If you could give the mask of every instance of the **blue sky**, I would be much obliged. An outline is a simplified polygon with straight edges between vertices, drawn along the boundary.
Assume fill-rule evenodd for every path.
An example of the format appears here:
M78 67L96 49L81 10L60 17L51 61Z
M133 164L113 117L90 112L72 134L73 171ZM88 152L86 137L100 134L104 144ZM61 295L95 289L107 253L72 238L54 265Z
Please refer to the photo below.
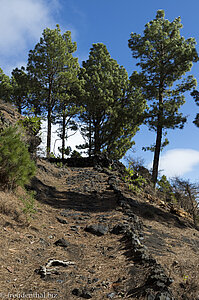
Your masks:
M181 33L185 38L194 37L199 44L199 20L198 16L199 8L199 0L193 0L188 1L182 0L150 0L152 1L144 0L137 1L129 0L56 0L0 0L0 66L5 73L9 75L13 68L26 65L29 50L34 48L40 37L44 28L55 28L55 24L59 24L63 32L70 29L72 33L72 39L77 42L78 49L76 53L80 62L88 58L89 50L93 43L100 42L104 43L107 47L111 55L119 64L124 66L130 75L136 68L136 62L131 56L131 52L128 46L128 41L131 31L142 34L145 24L154 18L158 9L164 9L166 16L170 21L179 16L181 17L183 26ZM180 175L195 181L199 179L199 129L192 123L199 108L195 104L189 93L186 93L186 102L181 111L188 116L188 122L183 130L168 131L168 136L170 143L165 149L162 154L160 169L164 169L164 173L169 176ZM155 133L149 132L146 126L142 126L140 131L135 138L136 143L134 157L141 157L145 160L145 165L149 166L153 158L153 154L149 152L144 152L141 150L143 146L149 145L155 142ZM199 63L192 68L192 72L199 83Z

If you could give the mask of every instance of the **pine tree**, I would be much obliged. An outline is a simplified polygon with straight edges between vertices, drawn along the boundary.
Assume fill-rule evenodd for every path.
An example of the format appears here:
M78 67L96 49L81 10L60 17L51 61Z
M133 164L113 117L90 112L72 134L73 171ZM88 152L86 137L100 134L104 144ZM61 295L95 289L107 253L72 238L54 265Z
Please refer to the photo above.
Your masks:
M166 201L171 202L175 200L174 193L172 187L170 183L165 175L163 175L160 180L159 179L157 183L158 185L158 191L160 191L164 196Z
M0 99L6 101L6 102L10 101L10 96L12 92L12 87L11 82L9 76L5 75L2 69L0 67Z
M25 71L25 67L21 67L21 69L16 68L12 71L12 75L11 80L12 87L11 102L15 104L17 108L19 113L21 114L24 109L28 106L28 100L29 86L29 82L28 77Z
M67 64L68 68L64 72L60 74L59 79L59 85L58 94L59 102L55 105L56 117L57 121L55 123L60 125L59 130L58 128L59 136L62 141L62 147L59 149L61 154L63 160L67 149L65 147L66 141L69 137L77 132L78 128L75 118L82 110L82 107L77 104L78 98L82 92L82 82L78 77L80 69L77 58L73 58L72 54L76 49L72 43L70 38L67 44L71 43L70 52L71 56L68 60ZM69 131L73 131L73 133L69 133Z
M180 16L171 22L165 18L165 14L163 10L159 10L155 19L146 24L143 36L132 32L129 41L129 46L132 52L132 56L140 61L136 64L142 69L140 73L134 72L131 77L131 81L138 87L142 89L143 94L148 101L149 109L146 113L145 124L149 125L149 129L156 131L156 144L150 148L154 150L153 171L153 181L155 186L157 182L159 159L161 148L167 144L168 140L162 141L163 132L165 135L168 129L183 128L186 118L179 112L179 108L185 103L184 91L191 90L196 84L196 79L190 75L186 77L185 73L191 70L192 64L198 60L196 49L196 42L194 38L190 38L186 39L179 34L182 27Z
M30 155L27 147L22 140L18 128L14 127L9 127L4 129L4 130L0 132L0 184L1 188L9 188L14 189L18 185L22 186L27 183L34 174L36 169L34 162L30 159Z
M70 63L74 59L77 65L77 59L72 58L72 54L76 49L76 43L71 41L71 35L70 31L65 32L62 36L59 25L57 25L56 29L52 30L48 28L44 30L39 42L34 49L29 52L28 66L27 69L29 74L31 78L36 79L36 84L40 83L39 84L39 89L40 100L47 111L47 157L51 156L50 155L51 145L51 128L53 120L53 114L56 103L59 101L59 97L60 89L62 85L62 78L66 83L66 77L70 78L70 73L73 67L74 62Z
M80 118L84 125L82 128L82 134L86 141L86 143L81 147L88 148L89 157L93 154L97 154L102 150L107 151L110 156L114 158L121 158L133 144L132 138L138 130L138 126L141 122L141 116L145 106L145 102L141 96L139 89L135 89L130 84L127 73L124 67L118 65L117 60L112 59L105 45L101 43L97 43L91 48L88 60L84 62L80 77L84 82L84 88L85 92L82 97L81 104L85 109Z

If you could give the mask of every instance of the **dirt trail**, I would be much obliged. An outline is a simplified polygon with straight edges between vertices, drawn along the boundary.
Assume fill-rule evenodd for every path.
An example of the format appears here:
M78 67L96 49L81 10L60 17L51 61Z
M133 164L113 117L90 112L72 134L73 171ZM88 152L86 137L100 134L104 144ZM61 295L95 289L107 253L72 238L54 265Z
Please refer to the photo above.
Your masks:
M115 178L113 174L98 171L93 168L61 168L41 160L38 164L38 173L31 186L37 193L37 211L33 218L29 227L20 227L18 223L4 215L1 221L0 234L1 238L0 271L1 299L15 299L19 298L68 299L128 299L131 295L131 299L167 299L157 297L157 282L152 279L152 274L154 267L161 263L167 273L157 280L162 284L168 280L169 276L175 279L173 284L167 282L164 287L171 284L174 289L174 296L178 299L190 289L187 278L183 278L189 270L191 265L195 266L194 270L198 270L198 257L199 235L196 230L186 225L181 220L181 226L176 217L163 210L155 204L146 204L144 197L138 197L128 191L123 183L116 178L118 185L130 204L123 205L121 199L121 192L114 189L110 182L110 177ZM141 233L137 235L136 227L141 221L144 238ZM136 230L124 235L124 228L131 228ZM147 296L141 296L144 290L149 291ZM148 249L146 251L143 245L139 246L140 240ZM53 266L46 267L50 259ZM190 265L186 265L191 257L192 261ZM158 274L162 271L155 268ZM184 263L184 270L180 269ZM150 255L146 254L149 249ZM63 264L72 263L67 266ZM172 299L168 294L168 299ZM188 299L198 299L193 297Z
M118 285L117 281L128 279L128 263L120 242L120 237L109 232L100 236L85 231L85 228L92 224L100 224L102 228L109 229L124 218L123 214L117 210L117 198L108 184L108 176L91 168L79 169L67 169L63 171L45 162L40 162L38 174L34 181L33 185L37 191L37 198L39 202L39 207L31 223L31 227L26 229L8 224L1 229L1 238L2 242L1 251L1 268L0 272L2 296L6 299L12 298L13 294L31 295L36 298L37 294L49 298L57 295L57 299L77 299L77 295L81 290L85 293L84 297L89 298L91 294L94 299L107 299L107 295L115 296L114 287ZM39 274L33 271L47 263L51 259L71 261L75 264L65 267L61 266L57 267L57 272L41 279ZM62 239L67 245L55 245L55 242Z

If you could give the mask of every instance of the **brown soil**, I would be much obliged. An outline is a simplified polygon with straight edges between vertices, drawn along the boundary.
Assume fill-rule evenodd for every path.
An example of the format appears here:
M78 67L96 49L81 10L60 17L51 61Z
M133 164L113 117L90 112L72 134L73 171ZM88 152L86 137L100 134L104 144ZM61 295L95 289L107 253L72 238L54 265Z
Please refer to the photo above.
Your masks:
M23 206L18 196L24 197L23 191L19 189L15 194L0 192L0 203L1 225L0 230L1 242L0 265L0 294L2 299L33 298L58 299L81 299L75 292L86 289L88 299L90 294L93 299L129 299L128 292L132 285L140 285L144 277L140 275L143 267L135 265L134 261L128 257L122 236L109 233L99 236L85 231L85 227L92 224L108 225L112 229L116 223L128 222L123 210L118 205L117 196L108 183L108 175L103 172L99 172L92 168L60 168L40 159L38 163L38 170L37 175L32 182L32 189L37 190L36 211L28 225L24 215L21 210ZM122 181L118 179L118 183L126 196L139 204L133 212L138 215L143 224L144 241L142 241L156 260L163 266L168 276L172 277L174 281L171 288L176 299L199 299L199 262L198 258L199 238L199 233L193 226L190 220L171 214L166 207L162 208L155 197L150 197L145 193L138 195L130 192ZM61 266L57 267L55 272L42 278L36 271L41 266L45 266L49 259L53 259L73 262L75 264L65 267ZM57 246L53 243L64 238L68 243L66 247ZM137 273L132 274L132 266L137 269ZM147 197L151 199L147 203Z

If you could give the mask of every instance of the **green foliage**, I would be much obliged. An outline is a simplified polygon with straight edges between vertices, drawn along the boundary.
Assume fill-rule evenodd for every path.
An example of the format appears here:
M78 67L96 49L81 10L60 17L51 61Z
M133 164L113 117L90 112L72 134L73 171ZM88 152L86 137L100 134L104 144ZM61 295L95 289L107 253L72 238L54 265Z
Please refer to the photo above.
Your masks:
M129 167L125 169L125 174L123 178L123 179L127 184L128 182L129 188L130 190L136 193L140 193L142 190L144 186L147 182L145 178L144 178L138 173L133 170L131 166L129 166Z
M27 107L28 103L29 83L28 75L26 74L25 69L24 67L21 67L21 69L16 68L12 71L12 75L11 82L12 86L11 101L15 104L17 108L19 113L21 114L23 109Z
M25 128L26 130L28 129L30 131L36 136L39 132L41 128L41 118L37 116L27 116L23 119L20 119L18 122L18 124Z
M158 189L162 194L163 192L163 194L166 199L166 201L169 201L176 202L176 200L174 192L172 187L169 181L168 181L166 176L164 174L158 182L157 181L158 185Z
M75 150L73 150L70 157L73 158L78 158L82 157L80 152L79 152Z
M132 56L140 61L136 64L142 69L140 73L134 72L131 77L131 81L137 88L141 88L143 95L148 101L148 109L145 114L145 124L147 124L150 130L156 131L156 140L153 167L153 182L156 183L158 174L159 159L161 147L165 145L162 141L162 135L168 129L183 128L186 118L178 110L185 102L184 92L192 89L196 84L196 79L191 75L185 77L186 73L190 71L193 63L199 59L196 50L196 42L194 38L190 38L186 39L180 35L180 30L182 26L180 18L175 19L171 22L165 18L164 10L159 10L155 19L146 24L143 36L132 32L129 41L129 46L132 52ZM151 149L154 150L154 145Z
M0 132L0 186L3 188L7 188L14 189L18 185L24 186L23 185L29 182L30 178L35 174L36 168L34 162L30 160L30 155L26 146L21 140L21 136L20 135L15 127L9 127Z
M197 106L199 106L199 92L196 90L194 90L191 94L193 97L195 101ZM198 128L199 126L199 113L197 113L194 121L193 122Z
M0 67L0 99L1 99L7 102L10 100L10 96L12 91L12 86L10 80L10 78L6 75L4 74L2 69Z
M58 147L59 152L63 153L67 156L69 156L69 154L70 154L72 150L70 146L67 147L63 149L62 147Z
M79 67L78 60L77 58L73 58L72 53L76 51L76 43L71 41L71 32L67 31L62 35L58 24L54 30L47 28L44 30L39 42L34 49L29 52L28 67L27 66L28 74L33 82L32 88L37 96L37 100L41 101L42 105L47 112L47 118L48 122L47 129L47 156L50 157L51 145L51 127L53 120L53 115L56 105L59 106L65 117L65 108L66 110L70 98L67 94L71 95L71 90L77 79L77 75Z
M119 66L116 60L112 59L105 45L101 43L96 43L90 50L89 59L83 62L83 67L81 70L80 78L84 81L84 88L85 92L82 97L81 105L83 106L84 110L80 118L84 125L81 129L82 134L86 142L82 145L82 149L88 148L89 155L96 154L103 150L107 151L110 157L117 159L121 158L134 143L132 139L135 134L136 133L141 122L141 116L145 107L145 103L139 89L135 89L129 81L127 72L123 66Z
M50 158L57 158L55 154L52 152L50 154Z
M61 162L57 162L56 165L57 167L62 168L63 167L63 163Z
M166 193L171 192L172 188L171 185L167 179L167 178L164 174L158 182L159 190L160 191L164 193Z
M153 145L145 147L142 147L143 152L144 151L148 151L155 152L156 146L154 143ZM169 143L168 139L167 138L164 140L165 141L161 143L161 147L160 150L162 151L164 147L168 145Z
M22 200L23 206L24 206L22 210L25 214L28 222L30 222L30 221L32 217L32 215L36 213L35 206L35 191L29 191L31 192L26 192L26 196L22 197L20 197L21 202Z

